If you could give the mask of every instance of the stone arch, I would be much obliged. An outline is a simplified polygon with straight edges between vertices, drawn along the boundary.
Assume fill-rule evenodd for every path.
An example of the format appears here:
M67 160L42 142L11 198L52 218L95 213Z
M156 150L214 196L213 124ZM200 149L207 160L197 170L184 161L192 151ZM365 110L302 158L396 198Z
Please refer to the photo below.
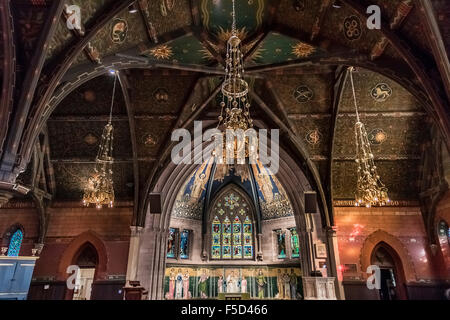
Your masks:
M107 251L103 241L99 237L97 234L92 231L88 231L81 234L73 240L66 249L60 261L58 269L58 275L59 279L64 281L67 277L66 271L68 266L73 265L76 261L80 253L82 252L86 245L90 245L96 249L98 257L98 264L96 270L95 280L104 278L107 269L108 259Z
M411 256L406 248L399 239L383 230L379 229L368 236L365 241L361 249L360 260L360 267L363 273L364 273L371 264L371 260L372 254L377 247L381 244L385 244L391 248L399 258L402 266L406 282L411 282L417 280L415 268Z
M170 223L171 213L179 191L183 183L194 172L197 167L195 164L185 165L176 165L170 162L160 175L154 186L149 192L161 193L163 201L162 208L162 214L148 214L145 216L144 231L141 237L141 242L139 263L138 270L138 278L143 286L149 290L149 299L163 299L163 282L166 259L167 234ZM283 148L280 148L280 166L278 174L276 176L285 189L294 211L294 218L300 234L302 238L301 245L302 252L308 253L312 251L306 232L306 221L304 213L304 200L302 196L303 192L312 190L310 182L299 165ZM304 259L301 260L302 264L302 269L305 270L305 274L309 274L312 269L312 263L310 260L310 255L306 254ZM208 147L204 142L203 147L207 150L212 151Z

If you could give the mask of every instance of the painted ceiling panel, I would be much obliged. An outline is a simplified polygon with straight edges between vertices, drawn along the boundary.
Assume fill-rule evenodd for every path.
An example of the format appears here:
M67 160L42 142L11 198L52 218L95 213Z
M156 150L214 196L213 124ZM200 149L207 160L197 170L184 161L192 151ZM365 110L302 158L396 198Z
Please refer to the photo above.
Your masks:
M61 200L67 200L80 201L80 206L83 195L84 186L86 186L88 180L94 169L94 164L69 164L55 163L53 167L54 167L56 183L56 197ZM115 197L118 199L133 199L133 182L134 184L132 167L127 164L115 163L113 166L114 175L113 176L114 181Z
M205 65L214 60L213 56L208 51L199 41L197 38L192 35L186 35L188 36L181 37L167 43L145 51L143 55L154 61L187 64L194 64Z
M114 83L114 77L110 76L97 77L94 82L87 82L76 89L63 100L56 108L52 115L53 116L75 115L77 116L86 115L93 116L110 114L109 113L111 105L112 94ZM117 87L115 98L113 112L114 115L127 115L125 104L122 93L119 86Z
M225 39L224 34L229 33L232 28L232 2L223 0L199 0L199 7L201 14L202 22L209 32L215 35L219 39ZM266 13L268 4L268 0L238 0L236 3L236 10L239 14L236 18L236 26L242 34L248 35L256 31L262 27Z
M279 63L298 59L309 58L323 54L322 50L303 42L301 42L295 39L276 32L270 32L255 52L252 54L251 59L255 65L261 65Z

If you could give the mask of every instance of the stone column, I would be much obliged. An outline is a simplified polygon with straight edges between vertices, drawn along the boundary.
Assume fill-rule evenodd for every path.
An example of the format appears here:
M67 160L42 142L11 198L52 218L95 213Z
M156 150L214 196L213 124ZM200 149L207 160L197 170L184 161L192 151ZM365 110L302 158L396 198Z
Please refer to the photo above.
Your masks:
M135 226L131 226L130 229L131 229L130 244L129 249L127 269L126 280L126 286L129 286L129 281L135 281L137 278L137 271L139 260L140 239L143 229L142 227Z
M340 261L336 231L331 227L327 227L326 231L327 239L328 261L328 267L329 277L335 277L335 281L336 295L337 299L341 300L345 300L345 296L344 289L342 283L342 279L339 278L339 274L338 267L340 265Z
M262 234L258 234L257 236L258 238L257 243L258 241L258 245L257 260L259 261L263 261L264 257L263 256L263 252L262 245L263 247L262 238Z

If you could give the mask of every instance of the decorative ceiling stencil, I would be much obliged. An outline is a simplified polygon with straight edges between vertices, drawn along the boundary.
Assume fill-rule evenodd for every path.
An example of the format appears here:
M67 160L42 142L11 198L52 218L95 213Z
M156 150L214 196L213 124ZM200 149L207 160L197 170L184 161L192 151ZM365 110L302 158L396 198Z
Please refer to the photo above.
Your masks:
M297 87L293 94L295 99L298 103L304 103L308 102L313 99L314 95L314 93L312 89L311 89L306 85L302 85L298 87Z
M378 83L371 91L371 95L374 100L378 102L385 102L393 93L393 91L389 85L385 83Z
M320 54L322 51L315 47L306 43L298 41L299 40L281 34L276 32L270 32L262 42L256 51L258 56L253 57L253 62L260 65L276 63L293 60L307 58Z
M386 141L387 140L387 136L386 132L382 129L374 129L368 134L368 138L369 140L372 145L379 145Z
M232 18L231 14L232 10L232 1L200 0L200 4L199 7L203 24L210 32L217 35L221 33L221 30L232 30ZM236 1L236 12L238 13L237 22L237 28L241 30L245 28L249 35L261 28L266 14L267 1L263 0L247 0L245 1ZM245 38L241 38L243 41Z
M348 40L352 41L360 39L362 34L362 27L361 20L356 16L350 16L345 19L343 25L344 35Z
M120 44L124 42L127 37L128 31L128 23L126 20L120 19L114 19L112 23L110 36L111 36L112 41L117 44Z
M162 46L158 46L150 50L149 54L155 58L159 60L168 60L173 54L172 48L170 46L166 45L160 45Z
M311 145L315 145L319 144L322 138L322 135L318 129L314 129L314 130L308 132L308 133L306 136L306 141Z
M167 89L163 88L158 88L153 94L153 98L159 103L167 103L169 100L169 94Z

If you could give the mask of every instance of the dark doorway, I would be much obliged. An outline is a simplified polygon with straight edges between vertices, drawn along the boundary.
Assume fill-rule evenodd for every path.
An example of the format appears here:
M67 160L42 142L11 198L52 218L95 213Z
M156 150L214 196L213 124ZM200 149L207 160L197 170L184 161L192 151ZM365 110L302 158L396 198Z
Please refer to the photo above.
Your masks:
M82 247L78 256L76 260L76 265L78 265L80 269L77 275L75 283L75 289L73 293L73 300L90 300L92 293L92 285L94 281L97 266L98 262L98 255L96 249L89 243Z
M381 278L381 287L379 291L380 300L401 300L406 299L406 294L404 284L405 283L402 264L400 259L396 252L388 245L384 243L381 243L375 247L372 254L371 261L372 265L376 265L380 268Z

